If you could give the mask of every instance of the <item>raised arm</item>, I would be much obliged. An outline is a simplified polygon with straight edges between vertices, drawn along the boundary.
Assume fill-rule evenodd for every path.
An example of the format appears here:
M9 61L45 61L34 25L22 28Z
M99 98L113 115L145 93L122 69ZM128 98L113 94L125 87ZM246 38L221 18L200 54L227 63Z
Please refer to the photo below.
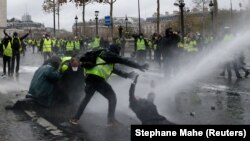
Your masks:
M3 31L5 36L8 36L6 37L11 38L11 36L10 36L6 33L6 29L3 30L5 31Z
M138 74L135 78L133 83L131 84L129 92L129 97L130 107L134 105L132 104L136 104L134 103L138 100L136 100L134 92L135 92L135 88L137 81L139 75Z

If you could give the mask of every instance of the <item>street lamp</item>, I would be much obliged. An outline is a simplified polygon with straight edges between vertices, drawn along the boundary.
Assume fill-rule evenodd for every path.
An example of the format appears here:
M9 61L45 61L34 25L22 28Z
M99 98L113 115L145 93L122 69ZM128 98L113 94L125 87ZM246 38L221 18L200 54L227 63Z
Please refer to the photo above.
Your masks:
M174 5L179 7L180 8L181 22L181 27L182 41L184 44L184 35L185 37L184 32L184 19L183 10L185 6L184 0L179 0L179 3L174 3Z
M126 14L125 20L126 28L126 33L127 31L127 27L128 19Z
M126 29L126 33L125 31L126 34L125 33L126 36L127 38L128 26L127 28L128 20L127 16L126 14L125 20L126 28L125 26Z
M77 14L75 18L76 28L76 37L77 35L77 23L78 19Z
M138 10L139 24L139 35L141 32L141 24L140 11L140 0L138 0Z
M95 15L96 25L96 37L98 34L98 17L99 11L95 11Z
M209 6L210 8L211 18L212 32L214 35L214 18L213 14L214 8L214 4L212 0L210 0Z

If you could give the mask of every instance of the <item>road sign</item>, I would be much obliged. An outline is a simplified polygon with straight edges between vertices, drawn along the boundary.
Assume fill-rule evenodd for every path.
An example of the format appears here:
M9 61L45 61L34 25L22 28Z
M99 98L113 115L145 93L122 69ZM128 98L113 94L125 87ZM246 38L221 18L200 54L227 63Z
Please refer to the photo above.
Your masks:
M105 16L105 26L111 26L111 17L109 16Z

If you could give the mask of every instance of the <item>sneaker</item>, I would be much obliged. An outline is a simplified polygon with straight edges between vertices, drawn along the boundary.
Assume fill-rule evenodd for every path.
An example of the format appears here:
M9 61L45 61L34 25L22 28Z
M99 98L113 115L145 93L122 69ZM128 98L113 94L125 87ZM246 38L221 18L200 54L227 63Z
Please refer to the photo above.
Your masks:
M7 77L4 73L3 75L2 73L1 78L7 78Z
M245 78L247 78L249 74L249 72L248 70L245 74Z
M115 120L111 120L110 122L109 120L107 126L110 127L115 127L121 125L122 125L119 121Z
M74 125L78 125L78 120L76 119L70 119L69 122Z
M6 107L5 105L5 110L13 110L15 108L11 105L7 105Z

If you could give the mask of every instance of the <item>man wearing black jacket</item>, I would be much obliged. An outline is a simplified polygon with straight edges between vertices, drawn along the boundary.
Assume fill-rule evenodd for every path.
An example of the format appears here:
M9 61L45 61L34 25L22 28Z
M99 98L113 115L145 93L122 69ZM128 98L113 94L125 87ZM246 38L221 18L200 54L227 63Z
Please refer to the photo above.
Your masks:
M16 32L13 33L13 37L9 36L6 32L6 30L4 30L5 37L6 35L9 39L10 42L11 40L12 54L11 69L11 76L13 76L14 71L14 67L15 69L16 74L18 77L19 69L20 58L21 44L21 40L22 42L24 38L25 39L28 36L30 32L21 37L18 37L18 33ZM16 62L16 69L15 66L15 60Z
M77 112L74 117L69 121L73 124L77 124L77 123L81 116L88 103L96 91L97 91L101 94L107 99L108 99L108 125L112 126L113 125L117 125L115 124L119 123L115 118L116 99L116 95L110 84L108 84L106 80L107 80L112 73L114 73L122 77L127 78L134 78L134 74L133 72L129 73L127 73L117 69L115 66L116 63L122 64L128 66L139 69L142 71L146 70L148 68L148 64L140 65L134 62L128 60L119 56L120 51L120 47L115 45L111 45L109 49L107 50L102 51L98 56L96 60L96 64L103 64L101 65L96 65L95 67L88 69L86 69L86 75L85 84L86 82L85 91L86 95L84 99L83 99Z
M137 99L135 96L134 91L135 93L135 88L137 81L138 75L137 75L134 80L134 81L131 85L129 92L129 106L136 115L140 121L141 121L143 125L158 124L174 124L169 121L163 116L158 113L156 105L151 101L148 99L140 99L142 98Z

